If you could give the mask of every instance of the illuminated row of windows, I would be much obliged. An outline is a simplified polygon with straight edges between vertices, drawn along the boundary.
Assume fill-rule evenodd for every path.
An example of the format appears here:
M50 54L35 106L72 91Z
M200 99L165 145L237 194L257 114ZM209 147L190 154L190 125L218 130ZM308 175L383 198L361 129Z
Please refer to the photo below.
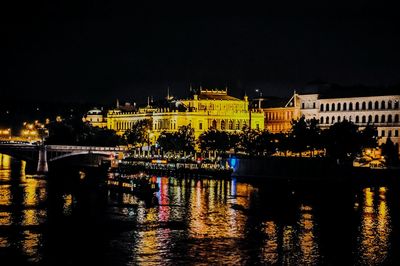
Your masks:
M273 120L291 120L293 116L291 111L287 111L285 112L267 112L266 115L266 119L270 121Z
M247 126L247 121L245 120L229 120L227 123L225 120L221 120L219 124L217 121L218 120L213 119L209 127L210 128L212 128L220 130L240 130L245 126ZM202 130L202 123L199 123L199 129ZM259 124L255 127L259 128Z
M387 115L381 115L383 116L376 115L375 114L374 119L372 115L366 116L355 116L355 120L352 122L359 123L398 123L399 121L399 115L397 114L393 116L391 114ZM345 120L352 121L352 116L346 117L347 116L340 117L342 116L337 116L337 118L334 116L330 117L328 116L326 117L320 117L320 124L331 124Z
M347 103L336 103L328 104L328 103L320 105L320 111L342 111L363 110L376 110L395 109L399 109L399 101L395 101L393 104L393 102L389 100L390 101L376 101L373 103L372 101L366 102L356 102L353 107L353 102Z
M381 130L380 135L382 137L399 137L399 130L395 129L397 130ZM387 135L386 133L387 131Z

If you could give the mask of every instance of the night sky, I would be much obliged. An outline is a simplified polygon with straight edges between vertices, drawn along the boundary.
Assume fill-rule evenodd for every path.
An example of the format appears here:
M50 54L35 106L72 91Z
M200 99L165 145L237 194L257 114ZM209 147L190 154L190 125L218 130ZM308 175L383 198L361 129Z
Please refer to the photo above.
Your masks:
M287 5L280 8L231 6L184 6L182 10L171 6L132 6L96 1L62 4L42 4L37 1L29 5L17 3L2 10L1 33L4 38L0 45L2 73L0 83L1 101L29 100L95 102L110 103L116 99L141 102L149 95L161 97L169 86L173 94L184 97L190 85L211 88L228 86L232 94L240 96L245 92L250 94L260 87L265 95L284 96L312 81L318 80L346 85L361 84L379 86L386 86L400 83L400 40L395 9L387 6L378 6L358 1L352 6L342 6L327 4L297 6Z

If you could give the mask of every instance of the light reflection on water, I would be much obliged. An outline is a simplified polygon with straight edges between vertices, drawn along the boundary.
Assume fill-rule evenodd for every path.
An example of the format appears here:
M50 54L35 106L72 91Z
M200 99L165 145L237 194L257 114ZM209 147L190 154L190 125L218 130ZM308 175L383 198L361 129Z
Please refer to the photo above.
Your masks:
M79 249L81 240L87 245L106 250L96 254L105 263L117 265L128 265L137 264L150 265L182 263L186 264L257 264L313 265L330 262L325 260L323 247L334 248L336 244L323 237L321 227L335 226L335 224L321 224L320 213L330 211L315 207L316 202L276 192L268 192L234 180L208 180L155 178L161 189L156 194L159 205L154 206L142 201L131 195L108 195L108 204L104 209L93 211L96 202L86 205L79 203L82 199L70 192L59 192L59 204L49 204L48 190L46 181L34 179L25 175L25 164L0 154L0 258L10 253L21 255L29 262L53 262L58 260L50 251L59 246L64 247L56 253L65 257L71 265L79 260L77 256L69 256ZM357 228L355 238L343 239L343 241L355 241L353 250L354 258L344 258L348 264L352 262L367 265L384 263L390 254L392 233L391 210L388 200L389 189L383 187L360 189L359 206L353 209L355 217L343 217ZM70 226L68 221L93 222L94 226L75 234L61 233ZM93 233L97 237L84 239L86 231ZM110 231L107 226L115 227L117 233L104 233ZM57 237L52 237L48 230L55 232L61 231ZM352 207L355 202L347 202ZM126 225L128 229L118 228ZM106 219L105 223L98 222ZM98 239L105 239L104 243Z

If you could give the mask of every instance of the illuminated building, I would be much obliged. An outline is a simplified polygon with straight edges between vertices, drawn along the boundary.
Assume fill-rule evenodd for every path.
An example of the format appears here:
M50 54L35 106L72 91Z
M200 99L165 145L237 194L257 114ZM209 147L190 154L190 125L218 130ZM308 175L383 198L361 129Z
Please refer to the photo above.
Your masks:
M395 143L400 143L400 122L399 118L400 114L400 95L386 95L368 96L346 97L332 97L322 94L304 94L298 96L300 104L300 114L305 116L306 120L314 118L319 121L319 125L322 129L326 129L333 124L344 120L351 121L362 128L369 124L377 128L380 143L385 143L389 137Z
M87 122L93 126L98 127L107 127L107 118L103 113L103 111L96 108L95 108L87 112L87 114L82 118L83 122Z
M128 112L118 109L110 110L107 115L107 127L116 131L121 135L127 130L131 128L136 121L147 119L151 120L152 128L151 141L153 144L162 131L171 132L177 131L179 127L190 125L194 130L196 138L203 132L211 128L224 131L233 132L241 130L246 126L260 130L264 130L264 118L262 113L258 110L249 110L249 104L247 95L242 99L236 98L228 95L227 90L208 90L200 88L200 90L189 99L175 100L168 96L167 98L168 104L160 107L151 106L149 101L145 108L140 108L135 111Z
M261 110L264 114L264 128L273 133L286 133L290 131L292 126L292 121L300 118L300 110L298 100L298 96L296 93L289 99L283 99L274 97L264 98L257 98L253 100L253 107Z

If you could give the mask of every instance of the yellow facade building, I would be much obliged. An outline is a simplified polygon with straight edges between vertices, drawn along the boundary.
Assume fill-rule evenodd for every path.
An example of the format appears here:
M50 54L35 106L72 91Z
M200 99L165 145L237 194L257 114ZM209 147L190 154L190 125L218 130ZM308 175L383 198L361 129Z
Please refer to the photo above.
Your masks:
M249 110L249 104L247 96L241 99L230 96L226 90L212 90L200 89L198 93L194 94L190 99L183 99L170 102L170 107L160 108L154 108L149 105L134 112L126 112L119 110L110 110L107 115L107 128L115 130L120 136L127 130L131 128L134 123L143 119L150 119L152 126L150 137L150 142L154 144L161 132L173 132L177 131L179 127L191 125L194 130L196 139L202 133L207 130L213 128L224 131L233 132L242 130L246 126L255 129L264 130L264 116L262 111L257 109L253 110Z

